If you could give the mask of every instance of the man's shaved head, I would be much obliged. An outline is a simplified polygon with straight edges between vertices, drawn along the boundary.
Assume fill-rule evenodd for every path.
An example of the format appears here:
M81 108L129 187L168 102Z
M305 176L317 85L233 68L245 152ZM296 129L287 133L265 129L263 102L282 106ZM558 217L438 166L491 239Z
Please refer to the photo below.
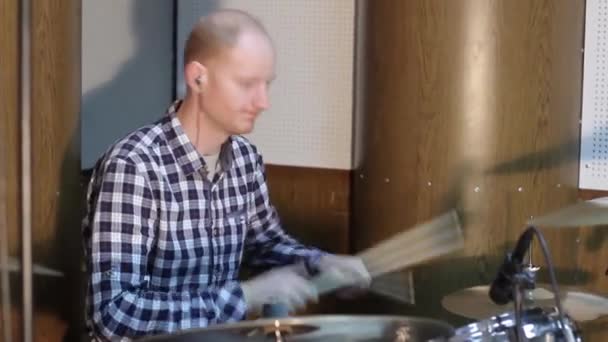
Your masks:
M186 42L184 54L184 64L194 61L204 62L220 53L223 49L234 47L242 33L246 32L257 33L262 35L270 41L270 38L266 30L259 20L246 12L234 9L223 9L214 12L200 19L191 32Z
M262 24L254 17L242 11L229 9L216 11L202 18L193 29L187 41L184 56L184 78L188 91L184 100L184 106L180 108L181 115L188 118L188 113L202 122L195 127L204 127L207 131L203 136L218 136L224 139L232 135L246 134L252 131L256 119L260 113L269 108L269 87L275 76L275 51L271 39Z

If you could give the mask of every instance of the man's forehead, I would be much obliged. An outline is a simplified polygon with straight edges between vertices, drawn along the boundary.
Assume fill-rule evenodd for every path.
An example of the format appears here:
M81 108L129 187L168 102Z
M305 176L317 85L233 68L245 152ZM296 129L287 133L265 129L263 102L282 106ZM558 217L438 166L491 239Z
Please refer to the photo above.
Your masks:
M255 51L267 52L274 55L275 51L273 43L271 39L265 34L255 30L247 30L242 32L237 39L235 44L233 48Z
M219 54L212 59L210 65L223 66L231 66L237 68L246 69L250 67L258 67L266 69L271 69L274 75L275 52L273 47L268 44L255 44L255 41L243 41L242 44L237 44L233 47L223 49Z

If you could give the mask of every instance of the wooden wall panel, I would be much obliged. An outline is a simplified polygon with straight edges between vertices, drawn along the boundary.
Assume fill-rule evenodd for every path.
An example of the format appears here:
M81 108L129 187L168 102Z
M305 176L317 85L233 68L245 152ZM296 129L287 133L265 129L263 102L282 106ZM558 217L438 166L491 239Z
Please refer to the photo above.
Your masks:
M20 200L19 191L20 183L19 113L19 38L19 2L15 0L0 0L0 21L2 25L0 32L0 148L0 180L1 184L0 191L0 231L6 230L7 236L0 236L1 241L0 248L6 247L11 256L18 257L20 250ZM11 302L13 306L19 305L19 289L21 285L21 279L20 274L10 273ZM19 335L22 320L16 315L10 315L11 336ZM2 297L0 297L0 339L5 339L5 332L3 324ZM4 286L0 282L0 289Z
M290 234L303 242L333 253L348 253L350 249L349 245L350 203L350 185L351 171L267 165L266 170L271 199L277 209L285 230ZM309 314L332 313L336 312L337 299L331 295L321 297L319 304L308 307L298 314Z
M285 228L288 232L302 241L334 253L347 253L349 249L348 231L349 225L350 191L350 170L334 170L267 165L267 175L271 198L276 207Z
M0 104L0 135L1 143L5 145L6 157L5 171L8 182L6 191L8 216L7 221L9 231L10 251L12 255L18 254L20 243L20 227L19 184L20 163L19 104L19 66L19 26L18 0L1 0L0 5L0 20L2 24L2 30L0 30L0 68Z
M82 316L82 291L80 287L80 210L78 118L80 95L80 1L46 2L35 2L32 7L31 61L19 60L19 1L1 0L0 5L0 17L4 27L0 32L0 63L3 67L1 71L0 112L0 141L6 148L5 162L1 166L6 168L7 188L2 198L6 198L7 218L11 254L17 257L20 251L20 144L19 73L20 63L32 63L32 104L33 242L35 262L61 270L66 274L66 278L56 279L34 276L35 312L34 316L35 340L62 340L69 324L76 336L81 333L79 322ZM21 340L20 274L14 273L12 277L13 340Z
M40 321L43 317L54 322L43 330L33 327L40 335L36 338L52 340L60 339L66 334L75 334L65 338L71 340L82 334L83 301L84 286L81 265L82 248L80 226L82 216L80 176L80 135L79 126L81 70L80 66L81 46L81 2L76 0L32 2L32 156L32 231L33 259L36 263L62 271L66 277L58 278L35 276L34 281L35 313L36 323L43 325Z
M397 232L455 207L460 212L466 237L465 250L452 256L415 268L416 306L401 306L373 297L356 303L350 310L367 312L412 314L435 317L459 325L469 321L444 311L440 303L442 296L463 288L491 282L506 251L510 250L530 217L541 215L576 201L578 196L577 186L584 8L584 1L470 0L457 1L425 0L395 2L379 0L368 3L365 76L365 109L362 164L353 176L352 234L355 250L361 250ZM578 257L581 253L579 229L553 230L543 229L558 268L560 282L588 288L599 274L582 270ZM536 252L535 262L545 265Z

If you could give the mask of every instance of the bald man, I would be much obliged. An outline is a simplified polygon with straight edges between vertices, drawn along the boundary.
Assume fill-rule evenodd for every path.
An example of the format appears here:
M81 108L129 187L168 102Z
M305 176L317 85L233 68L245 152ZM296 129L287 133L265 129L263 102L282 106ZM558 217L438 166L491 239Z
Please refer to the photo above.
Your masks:
M258 115L269 107L268 89L275 76L275 52L270 38L261 23L249 14L235 10L221 10L201 19L192 31L185 46L184 75L187 91L185 98L172 104L165 117L130 134L112 146L97 162L88 190L87 213L83 223L83 232L88 268L87 325L93 337L104 340L131 338L201 327L244 319L248 312L258 311L266 303L283 303L291 312L318 298L309 278L318 271L344 275L347 284L363 287L369 286L370 277L360 259L355 257L332 255L301 244L285 233L269 197L262 157L255 147L241 135L251 132ZM238 278L241 262L268 270L242 283Z

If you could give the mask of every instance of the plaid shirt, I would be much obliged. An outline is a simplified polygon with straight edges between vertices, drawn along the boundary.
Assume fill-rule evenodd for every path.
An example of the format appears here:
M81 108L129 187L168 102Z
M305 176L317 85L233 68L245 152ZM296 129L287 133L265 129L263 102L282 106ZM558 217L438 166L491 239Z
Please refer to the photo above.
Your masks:
M220 154L221 171L210 182L206 176L206 164L186 135L176 115L178 101L162 119L151 125L141 128L115 144L96 164L87 193L87 214L83 222L83 235L88 265L87 324L93 335L110 339L166 333L244 319L247 308L238 279L241 260L253 266L267 267L304 261L308 267L315 264L322 252L299 244L282 230L276 211L270 203L262 157L244 137L233 136L223 145Z

